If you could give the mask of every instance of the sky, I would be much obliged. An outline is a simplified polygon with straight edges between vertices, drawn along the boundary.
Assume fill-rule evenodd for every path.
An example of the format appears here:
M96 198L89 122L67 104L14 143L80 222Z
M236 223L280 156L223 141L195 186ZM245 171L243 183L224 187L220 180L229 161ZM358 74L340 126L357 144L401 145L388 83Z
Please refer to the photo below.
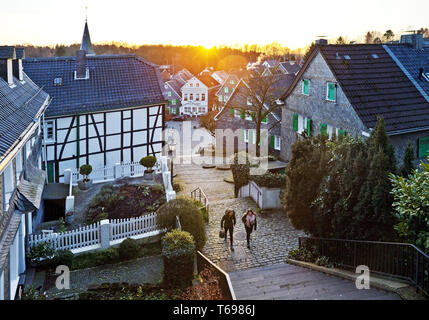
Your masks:
M71 1L56 0L0 0L0 45L32 44L39 45L71 44L81 42L86 13L93 43L114 42L125 42L138 45L145 44L202 45L206 47L225 44L230 45L249 43L262 45L277 42L292 49L308 46L319 34L334 39L341 35L350 40L359 40L369 30L384 32L391 28L395 34L423 27L429 27L429 0L423 0L341 0L322 1L318 0L293 1L285 0L219 0L215 1L199 0L78 0Z

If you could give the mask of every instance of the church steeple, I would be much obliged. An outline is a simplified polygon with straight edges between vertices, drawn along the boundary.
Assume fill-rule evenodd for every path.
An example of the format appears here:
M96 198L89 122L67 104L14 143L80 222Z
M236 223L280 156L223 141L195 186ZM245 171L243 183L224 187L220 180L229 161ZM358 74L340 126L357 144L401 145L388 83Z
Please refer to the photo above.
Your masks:
M91 41L89 31L87 20L86 19L85 24L84 31L81 45L80 49L83 50L85 50L87 55L95 55Z

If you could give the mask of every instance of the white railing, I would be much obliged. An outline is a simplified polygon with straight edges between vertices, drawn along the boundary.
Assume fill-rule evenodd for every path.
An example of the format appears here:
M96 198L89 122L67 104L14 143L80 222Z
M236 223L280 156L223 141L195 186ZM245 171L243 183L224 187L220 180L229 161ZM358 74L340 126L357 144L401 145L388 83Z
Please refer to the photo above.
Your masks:
M62 233L38 234L32 234L28 236L28 247L30 248L41 243L46 242L50 243L52 247L56 250L69 250L73 252L76 251L87 251L99 248L100 238L100 222L94 224L86 226L73 230ZM81 250L86 249L88 250Z
M156 215L156 213L153 213L139 217L128 219L116 219L110 220L111 228L110 240L114 241L119 240L125 238L132 237L151 232L158 230Z
M32 234L28 236L28 249L41 243L46 242L50 243L54 250L69 250L73 253L80 253L103 248L107 248L113 245L117 245L127 238L139 239L157 235L165 231L158 228L157 222L156 213L151 213L147 215L135 218L125 219L103 220L100 222L62 233Z

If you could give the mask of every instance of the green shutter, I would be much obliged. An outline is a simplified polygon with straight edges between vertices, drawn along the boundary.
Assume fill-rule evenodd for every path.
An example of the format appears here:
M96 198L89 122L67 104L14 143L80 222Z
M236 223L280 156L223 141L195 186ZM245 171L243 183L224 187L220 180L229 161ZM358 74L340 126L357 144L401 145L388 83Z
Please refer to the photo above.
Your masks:
M335 101L335 95L336 97L335 90L336 92L335 84L333 83L328 83L328 100Z
M231 114L234 118L235 115L235 111L234 108L231 108Z
M327 135L327 124L321 123L320 126L320 134L323 135Z
M307 118L306 120L306 124L307 136L309 136L310 138L311 134L311 119Z
M243 111L241 111L240 115L241 119L245 119L245 112Z
M293 114L293 129L296 133L298 130L298 114Z
M176 114L179 114L179 107L176 107Z
M344 136L342 137L346 136L346 131L342 129L339 129L338 132L338 136Z
M429 156L429 137L425 137L423 138L419 138L418 141L418 157L420 158L424 158L428 156Z
M303 89L302 87L303 94L308 95L309 93L309 81L308 79L304 79L303 82Z
M48 163L47 166L47 171L48 183L53 183L54 181L54 163Z
M267 116L262 119L262 123L265 123L266 125L267 121Z
M275 142L275 136L271 135L270 138L270 147L273 148L274 148Z
M255 112L253 111L251 112L252 120L255 120L256 116Z

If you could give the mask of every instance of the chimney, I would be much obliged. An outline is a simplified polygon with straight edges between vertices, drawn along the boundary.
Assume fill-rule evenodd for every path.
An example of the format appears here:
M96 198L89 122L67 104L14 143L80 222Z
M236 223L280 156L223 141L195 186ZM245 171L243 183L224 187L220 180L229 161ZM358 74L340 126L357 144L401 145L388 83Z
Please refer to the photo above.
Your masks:
M87 75L86 58L86 51L84 50L78 50L76 53L76 70L75 79L87 79Z
M327 39L318 39L315 41L317 45L327 45L328 43Z
M421 67L419 70L419 80L423 81L423 78L424 68Z
M16 55L15 48L11 46L4 46L0 47L0 77L3 78L11 87L13 84L13 60L17 59L16 58Z
M413 49L421 50L423 47L423 34L419 33L414 33L416 34L412 34L402 35L401 38L400 43L404 44L408 44L412 46Z
M19 81L24 81L23 75L23 71L22 60L23 58L24 60L25 56L24 48L15 48L16 54L16 60L13 60L13 74L15 78L19 79Z

